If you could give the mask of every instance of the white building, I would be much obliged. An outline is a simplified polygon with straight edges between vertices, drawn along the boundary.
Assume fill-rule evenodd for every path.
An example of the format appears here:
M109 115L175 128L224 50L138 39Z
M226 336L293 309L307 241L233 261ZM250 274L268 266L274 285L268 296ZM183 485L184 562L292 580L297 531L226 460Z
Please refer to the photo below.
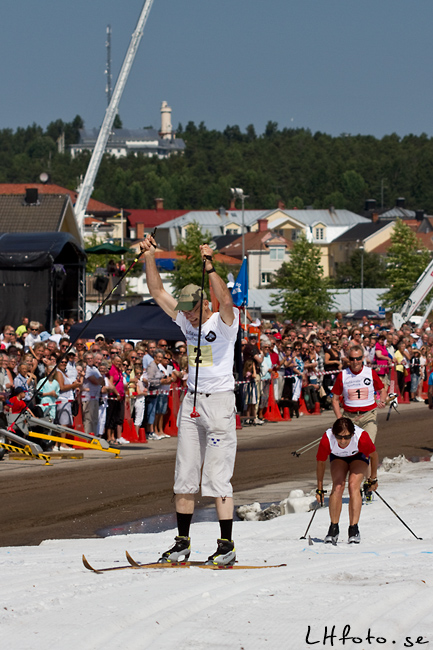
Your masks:
M142 154L148 157L156 156L161 159L166 158L175 153L183 153L186 143L181 139L177 139L171 123L171 109L164 100L161 106L161 131L152 128L140 129L113 129L106 146L105 152L118 158L126 156L131 153L136 154ZM79 142L68 147L72 157L84 151L93 151L99 134L99 129L79 129Z

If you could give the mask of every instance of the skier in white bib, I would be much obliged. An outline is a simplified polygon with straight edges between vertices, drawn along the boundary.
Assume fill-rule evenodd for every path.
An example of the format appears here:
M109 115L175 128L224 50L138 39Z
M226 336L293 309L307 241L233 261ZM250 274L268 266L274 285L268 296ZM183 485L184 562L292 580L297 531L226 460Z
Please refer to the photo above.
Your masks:
M360 537L358 525L362 506L361 484L367 473L368 468L371 460L371 476L369 482L370 490L375 491L377 486L378 453L368 433L356 425L349 418L343 417L336 420L331 428L326 431L321 439L316 457L317 461L317 484L316 497L319 503L323 503L323 482L327 459L330 458L330 468L333 485L329 500L329 510L331 523L324 543L336 543L339 535L339 522L342 506L342 499L345 487L346 480L348 476L349 504L349 522L348 539L349 543L360 543Z
M200 490L200 478L202 495L214 497L220 526L220 537L217 541L217 551L207 558L209 563L223 565L232 564L237 556L232 538L233 510L233 492L231 483L237 446L233 367L234 349L239 323L239 310L233 306L231 295L225 283L215 270L212 261L213 250L207 244L199 246L206 273L215 296L219 303L219 311L215 313L211 311L206 295L201 296L201 287L192 284L183 288L177 300L164 289L155 261L156 241L150 235L139 245L145 255L146 275L149 292L158 304L180 327L187 341L188 371L187 390L180 412L174 488L178 531L174 546L161 555L160 562L176 562L182 559L187 560L191 552L191 545L189 533L192 516L194 511L195 495ZM202 322L200 340L200 358L196 369L200 314L200 304L202 308ZM196 371L198 381L196 390Z

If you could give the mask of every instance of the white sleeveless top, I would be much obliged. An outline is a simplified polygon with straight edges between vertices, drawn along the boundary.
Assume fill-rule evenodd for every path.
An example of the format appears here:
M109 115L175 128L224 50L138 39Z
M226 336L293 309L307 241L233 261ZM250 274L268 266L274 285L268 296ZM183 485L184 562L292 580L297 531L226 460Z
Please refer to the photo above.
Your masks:
M371 368L364 366L361 372L357 374L353 374L349 369L345 369L342 374L343 390L343 396L344 404L351 408L361 410L375 403L374 384L372 372Z
M340 457L347 457L352 456L358 453L359 451L358 445L360 437L364 430L355 425L355 432L350 441L349 445L343 449L338 445L338 441L332 433L332 428L327 429L325 432L328 438L331 450L331 454Z
M65 391L61 391L57 399L61 401L67 401L74 400L75 395L73 390L69 390ZM73 383L67 375L60 370L58 370L62 375L63 376L64 384L65 387Z

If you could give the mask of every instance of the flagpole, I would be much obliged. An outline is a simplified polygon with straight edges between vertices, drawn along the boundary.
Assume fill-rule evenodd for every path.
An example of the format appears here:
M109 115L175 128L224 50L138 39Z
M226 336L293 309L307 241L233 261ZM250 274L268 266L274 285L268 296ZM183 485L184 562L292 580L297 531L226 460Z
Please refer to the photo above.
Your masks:
M248 260L246 255L245 254L244 261L245 259L246 269L246 279L247 283L246 290L246 295L244 313L244 324L245 332L246 336L248 334L247 323L247 318L248 298Z
M248 294L248 266L247 257L245 256L231 292L232 293L233 303L238 308L244 307L245 312L244 319L245 330L247 326L247 318Z

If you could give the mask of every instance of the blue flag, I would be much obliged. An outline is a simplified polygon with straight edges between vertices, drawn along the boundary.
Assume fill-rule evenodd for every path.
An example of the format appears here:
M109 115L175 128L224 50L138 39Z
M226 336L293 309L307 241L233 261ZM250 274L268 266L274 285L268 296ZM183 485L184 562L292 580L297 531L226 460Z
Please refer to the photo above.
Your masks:
M233 288L231 292L234 305L237 307L246 306L248 305L248 277L247 258L245 257L237 277Z

